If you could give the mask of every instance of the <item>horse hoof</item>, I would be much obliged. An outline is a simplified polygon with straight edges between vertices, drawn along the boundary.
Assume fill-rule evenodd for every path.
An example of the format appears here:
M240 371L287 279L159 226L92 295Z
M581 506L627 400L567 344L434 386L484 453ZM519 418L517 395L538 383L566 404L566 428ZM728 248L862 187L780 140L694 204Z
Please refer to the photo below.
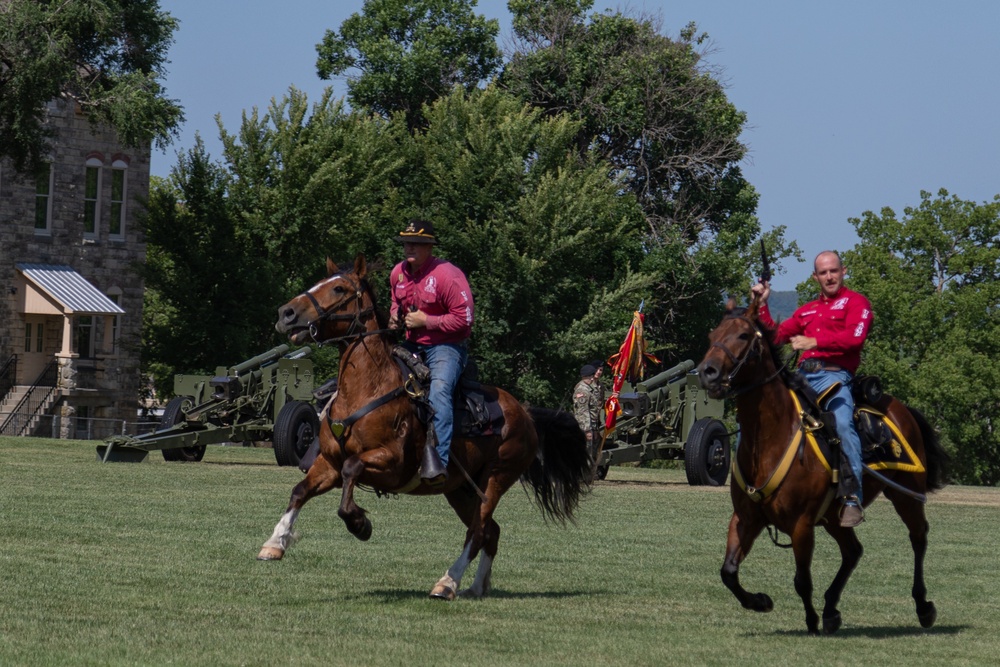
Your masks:
M472 587L465 589L458 592L457 596L463 598L476 599L480 599L485 597L485 591L477 590Z
M774 607L773 601L767 594L761 593L757 593L753 598L752 610L761 613L767 613L772 611Z
M259 553L256 560L267 561L272 561L281 560L284 554L283 550L274 547L264 546Z
M926 610L924 613L918 613L918 618L922 628L929 628L933 626L936 620L936 609L933 602L928 602Z
M433 599L437 599L452 602L456 597L456 593L454 589L440 583L438 583L432 590L429 597Z
M824 634L833 634L837 632L841 626L842 622L841 614L838 612L830 616L824 616L823 621L823 630Z
M372 535L373 529L371 521L366 517L361 527L357 530L352 532L360 541L368 541Z
M456 594L459 582L455 581L451 576L446 573L435 585L430 593L431 599L438 599L448 601L452 601L456 598Z

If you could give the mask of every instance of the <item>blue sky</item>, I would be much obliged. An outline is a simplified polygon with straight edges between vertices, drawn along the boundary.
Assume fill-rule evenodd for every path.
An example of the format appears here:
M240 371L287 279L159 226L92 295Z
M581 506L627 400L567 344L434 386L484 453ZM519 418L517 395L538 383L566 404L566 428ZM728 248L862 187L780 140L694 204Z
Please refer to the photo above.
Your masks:
M743 172L760 194L758 213L765 229L784 224L787 237L798 241L808 263L791 265L773 280L774 289L790 290L810 273L812 257L823 249L849 250L858 240L847 219L888 206L901 215L905 207L919 205L919 192L945 189L964 200L987 202L1000 192L1000 1L956 0L946 3L927 0L842 0L824 3L786 0L648 0L623 3L595 1L594 10L617 9L659 17L663 33L673 37L691 20L710 36L709 64L719 69L730 100L749 117L742 139L751 148ZM316 46L327 28L338 29L343 20L362 9L363 0L289 0L279 5L261 0L160 0L161 8L180 20L165 79L168 95L185 106L186 120L178 140L164 153L153 153L152 173L165 177L176 162L176 153L191 148L199 132L213 158L221 158L215 114L231 133L239 128L242 112L265 107L294 85L315 101L329 84L339 97L347 91L343 81L321 82L315 74ZM501 22L501 45L510 34L506 0L480 0L477 11Z

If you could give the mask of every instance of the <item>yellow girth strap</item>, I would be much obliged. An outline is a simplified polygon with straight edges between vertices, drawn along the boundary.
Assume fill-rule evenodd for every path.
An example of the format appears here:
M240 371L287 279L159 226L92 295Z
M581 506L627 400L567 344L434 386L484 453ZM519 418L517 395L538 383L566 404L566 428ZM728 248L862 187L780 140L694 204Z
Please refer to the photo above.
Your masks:
M768 478L764 485L758 489L747 484L738 464L738 460L734 458L732 464L732 474L735 481L754 502L761 502L774 493L782 483L790 468L802 437L802 427L796 432L777 467Z
M772 473L762 487L756 488L748 485L738 465L738 460L734 458L731 465L733 478L754 502L761 502L774 493L779 487L790 469L804 433L808 442L828 472L832 472L829 465L822 453L810 428L806 426L804 413L799 400L794 391L789 390L796 411L799 417L800 426L793 437L776 469Z

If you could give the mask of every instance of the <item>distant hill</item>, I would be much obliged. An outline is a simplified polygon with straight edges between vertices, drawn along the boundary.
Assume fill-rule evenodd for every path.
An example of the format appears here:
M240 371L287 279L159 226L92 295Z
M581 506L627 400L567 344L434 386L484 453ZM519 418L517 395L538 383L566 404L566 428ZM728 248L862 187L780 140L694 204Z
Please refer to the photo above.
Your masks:
M798 307L798 297L796 291L772 291L768 299L768 303L771 314L775 321L779 321L790 317Z

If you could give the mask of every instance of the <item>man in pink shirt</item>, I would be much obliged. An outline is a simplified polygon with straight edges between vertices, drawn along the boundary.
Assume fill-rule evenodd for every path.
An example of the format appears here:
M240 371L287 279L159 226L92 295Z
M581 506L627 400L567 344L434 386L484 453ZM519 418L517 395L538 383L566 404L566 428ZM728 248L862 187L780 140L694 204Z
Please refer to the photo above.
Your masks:
M403 245L405 259L394 267L390 276L392 298L390 323L394 327L404 326L406 330L404 345L414 352L421 353L430 371L430 384L428 399L433 411L420 473L423 481L431 486L438 486L446 482L453 428L453 395L467 361L467 340L471 333L474 311L472 293L464 273L451 263L433 256L433 247L437 242L432 222L413 218L396 239Z
M801 352L799 371L819 395L839 381L840 386L828 400L827 409L834 413L842 451L849 461L850 475L846 469L841 485L844 505L841 517L841 526L854 527L863 521L861 479L862 474L861 443L853 422L854 404L850 386L860 361L860 354L872 322L871 304L866 297L843 286L844 270L839 254L826 250L816 257L812 276L822 289L819 298L798 308L791 317L775 325L767 305L770 289L769 283L758 283L751 289L760 301L759 320L764 326L776 331L775 344L790 343L793 349Z

